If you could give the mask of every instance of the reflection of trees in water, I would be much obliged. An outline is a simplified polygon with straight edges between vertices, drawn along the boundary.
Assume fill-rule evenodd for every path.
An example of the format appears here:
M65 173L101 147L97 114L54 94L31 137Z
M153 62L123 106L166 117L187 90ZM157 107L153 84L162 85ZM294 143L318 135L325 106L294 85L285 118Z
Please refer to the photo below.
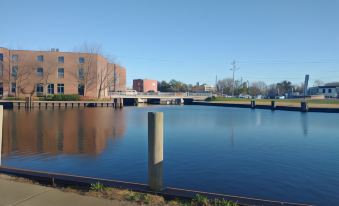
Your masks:
M111 108L86 108L84 109L41 110L37 110L27 111L23 110L5 111L4 120L3 152L6 154L13 152L26 153L49 153L53 154L61 152L68 154L76 154L80 153L91 154L97 154L103 151L109 138L114 139L123 136L125 128L124 110L115 110Z

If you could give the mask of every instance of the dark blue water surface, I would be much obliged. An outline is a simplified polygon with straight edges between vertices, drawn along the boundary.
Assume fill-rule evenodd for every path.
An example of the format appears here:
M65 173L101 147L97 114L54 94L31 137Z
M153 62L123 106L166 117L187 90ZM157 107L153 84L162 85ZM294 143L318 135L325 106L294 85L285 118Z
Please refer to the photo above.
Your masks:
M176 187L245 196L286 201L309 203L320 205L339 205L339 114L317 113L305 113L282 111L255 110L236 108L197 106L152 106L148 107L126 107L120 111L109 108L55 109L27 111L21 110L5 111L3 154L3 164L7 166L88 176L146 183L147 179L147 111L164 111L165 130L164 161L164 179L166 186Z

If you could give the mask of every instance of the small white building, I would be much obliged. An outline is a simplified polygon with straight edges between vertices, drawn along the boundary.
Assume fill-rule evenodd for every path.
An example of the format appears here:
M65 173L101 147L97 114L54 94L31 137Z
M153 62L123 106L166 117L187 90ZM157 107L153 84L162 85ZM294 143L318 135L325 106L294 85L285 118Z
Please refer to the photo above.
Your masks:
M338 98L339 96L339 87L337 86L319 86L318 89L317 95L323 95L327 98Z
M199 85L193 86L192 91L195 92L203 92L201 93L208 92L214 92L215 90L215 86L211 85L202 84L204 85Z

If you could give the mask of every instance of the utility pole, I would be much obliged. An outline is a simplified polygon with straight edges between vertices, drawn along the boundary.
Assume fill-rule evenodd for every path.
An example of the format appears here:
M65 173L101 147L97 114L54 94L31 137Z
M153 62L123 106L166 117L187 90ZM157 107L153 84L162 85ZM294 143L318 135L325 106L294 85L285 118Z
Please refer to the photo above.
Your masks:
M235 70L236 72L239 68L236 67L236 62L234 59L232 63L231 62L232 68L230 69L233 73L233 79L232 94L232 98L234 96L235 84Z
M215 83L215 91L218 92L218 81L217 83L218 79L216 74Z
M250 89L249 80L247 80L247 85L248 95L250 95Z

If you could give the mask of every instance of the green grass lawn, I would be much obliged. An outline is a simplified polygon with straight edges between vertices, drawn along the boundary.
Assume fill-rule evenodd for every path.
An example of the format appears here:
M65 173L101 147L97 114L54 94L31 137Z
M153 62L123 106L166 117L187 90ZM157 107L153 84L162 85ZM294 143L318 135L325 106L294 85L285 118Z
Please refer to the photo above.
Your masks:
M207 98L206 101L213 101L222 102L220 101L227 102L232 102L236 101L243 102L249 102L253 99L235 98L217 97L213 97L211 98ZM260 102L270 104L271 101L273 101L285 103L299 103L304 100L302 99L255 99L256 102ZM307 102L313 104L339 104L339 99L306 99Z

